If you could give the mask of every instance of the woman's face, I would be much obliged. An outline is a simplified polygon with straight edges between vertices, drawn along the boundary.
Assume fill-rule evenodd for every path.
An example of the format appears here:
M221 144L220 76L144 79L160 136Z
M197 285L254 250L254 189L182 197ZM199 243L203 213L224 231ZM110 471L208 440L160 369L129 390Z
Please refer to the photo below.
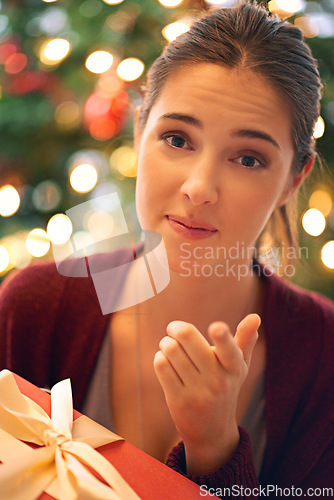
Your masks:
M221 247L227 249L238 246L245 248L254 246L275 207L283 203L291 188L293 179L291 172L294 151L291 135L291 119L287 103L264 79L248 69L230 69L212 64L201 64L179 69L170 76L149 115L145 128L136 132L136 147L138 154L138 172L136 198L138 217L143 229L152 229L162 234L166 247L171 268L177 267L186 249L204 257L202 249L211 248L214 253ZM224 251L220 250L218 260L224 258Z

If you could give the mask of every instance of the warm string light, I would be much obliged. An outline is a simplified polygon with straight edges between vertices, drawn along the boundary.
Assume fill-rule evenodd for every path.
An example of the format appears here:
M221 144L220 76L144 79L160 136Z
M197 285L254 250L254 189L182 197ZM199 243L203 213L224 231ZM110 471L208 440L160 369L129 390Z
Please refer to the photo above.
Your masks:
M55 38L43 44L40 50L40 58L41 62L45 64L50 66L59 64L63 60L66 58L70 51L71 45L69 41L65 39L59 38Z
M2 245L0 245L0 273L1 273L6 270L9 264L10 260L8 250Z
M331 195L326 191L321 189L316 189L311 195L309 201L309 206L310 208L314 208L320 211L325 217L329 215L332 209L333 203Z
M136 58L127 58L122 61L118 66L116 71L118 76L123 80L127 82L135 81L137 79L141 76L143 72L145 67L143 62Z
M229 0L206 0L206 4L207 3L214 6L220 7L227 6L233 3L233 1ZM228 5L226 5L227 3Z
M94 241L100 241L101 239L105 239L112 236L115 225L115 222L113 217L110 213L102 211L94 211L87 219L87 228Z
M304 5L304 1L302 0L275 0L279 8L284 11L290 13L294 13L299 11L303 9Z
M112 153L110 159L110 163L111 167L117 170L122 176L129 177L136 177L137 173L137 155L132 146L121 146Z
M323 214L317 209L311 208L304 213L302 217L302 225L304 229L309 235L314 236L318 236L323 233L326 226L326 220Z
M303 16L299 16L295 19L294 24L302 31L304 36L307 38L312 38L318 35L319 33L319 28L312 16L306 15L301 15Z
M313 135L314 138L317 139L321 138L324 134L325 130L325 124L323 119L320 115L315 125Z
M96 51L90 54L86 60L85 65L88 70L93 73L100 74L104 73L110 69L113 63L113 56L109 51L99 50L101 51Z
M186 32L190 29L190 23L181 20L170 24L164 27L162 31L163 36L170 42L175 40L177 37Z
M17 190L13 186L9 185L6 185L0 188L0 216L7 217L11 216L16 213L19 208L21 200L20 201L20 196Z
M26 239L26 247L28 252L34 257L42 257L47 254L49 250L51 245L50 240L47 234L43 229L39 228L34 228L28 235Z
M334 270L334 241L332 240L333 241L329 241L322 247L321 252L321 259L323 264L329 269L330 269Z
M98 178L98 173L96 169L93 165L87 164L82 164L75 167L72 171L70 175L70 184L72 188L76 191L80 193L85 193L91 191L95 186L97 182Z
M57 214L50 218L48 223L46 232L52 243L59 245L61 245L69 241L72 235L73 229L72 223L70 219L64 214Z
M103 0L103 2L109 5L117 5L123 2L125 0Z
M304 4L305 4L304 0L272 0L268 2L268 7L270 11L284 17L287 15L291 15L304 9Z
M184 0L159 0L160 4L168 8L172 8L180 6L183 1Z

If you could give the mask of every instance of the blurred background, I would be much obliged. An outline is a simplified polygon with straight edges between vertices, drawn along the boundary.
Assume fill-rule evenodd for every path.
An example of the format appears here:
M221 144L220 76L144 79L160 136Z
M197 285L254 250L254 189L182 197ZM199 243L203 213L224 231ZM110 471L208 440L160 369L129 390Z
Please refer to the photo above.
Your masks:
M79 247L88 247L94 253L94 244L106 236L106 228L113 228L113 221L103 201L109 193L117 192L130 230L136 226L134 199L136 160L132 140L132 125L134 109L141 101L140 91L147 70L167 42L186 30L199 13L213 6L231 6L235 2L227 0L5 0L0 3L0 282L12 269L24 267L34 260L52 257L52 245L65 244L72 237ZM301 261L292 280L305 287L319 291L334 299L334 56L334 0L270 0L268 8L301 28L319 64L320 74L325 85L321 116L314 132L317 142L317 149L322 159L324 175L316 171L301 194L299 202L299 222ZM69 208L90 201L80 229L74 227L65 213Z

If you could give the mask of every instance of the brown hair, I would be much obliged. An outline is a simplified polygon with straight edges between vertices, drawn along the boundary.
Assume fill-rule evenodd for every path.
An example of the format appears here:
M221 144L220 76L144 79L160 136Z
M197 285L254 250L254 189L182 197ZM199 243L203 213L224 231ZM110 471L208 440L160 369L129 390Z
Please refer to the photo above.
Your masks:
M289 102L292 113L292 135L295 151L295 155L292 168L295 174L301 172L308 161L314 154L315 142L313 138L313 130L319 115L321 92L322 87L316 63L298 28L270 14L262 5L245 0L230 8L215 8L206 13L191 26L190 30L166 46L162 54L153 64L148 74L143 105L139 117L139 126L144 127L151 109L171 73L181 66L192 65L205 62L219 64L232 68L249 68L263 76ZM272 235L274 243L280 246L281 242L291 245L296 245L296 230L293 226L297 218L292 214L295 203L291 201L275 210L267 227Z

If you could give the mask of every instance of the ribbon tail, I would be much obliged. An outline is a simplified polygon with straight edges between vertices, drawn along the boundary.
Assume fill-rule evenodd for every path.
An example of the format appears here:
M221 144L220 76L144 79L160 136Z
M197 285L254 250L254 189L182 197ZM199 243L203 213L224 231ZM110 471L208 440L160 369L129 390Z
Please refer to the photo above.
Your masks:
M77 494L77 485L74 477L67 465L67 461L63 454L62 450L57 446L55 458L57 474L58 492L59 498L62 500L76 500L79 498Z
M83 465L75 457L68 453L67 456L67 464L68 468L72 473L74 477L79 478L76 485L77 495L76 499L85 500L92 500L92 498L100 498L104 500L127 500L129 496L121 496L109 486L100 481ZM63 500L68 500L67 498Z
M64 443L64 452L66 446L66 452L72 455L80 462L88 466L100 475L117 495L115 498L114 496L102 497L108 499L114 499L114 498L130 500L137 500L140 498L123 478L116 468L104 457L85 443L75 442ZM104 485L92 475L92 482Z
M48 447L34 450L30 450L12 459L5 463L1 464L0 469L0 490L1 498L8 500L33 500L39 497L42 493L54 479L56 475L56 470L54 464L55 447Z

